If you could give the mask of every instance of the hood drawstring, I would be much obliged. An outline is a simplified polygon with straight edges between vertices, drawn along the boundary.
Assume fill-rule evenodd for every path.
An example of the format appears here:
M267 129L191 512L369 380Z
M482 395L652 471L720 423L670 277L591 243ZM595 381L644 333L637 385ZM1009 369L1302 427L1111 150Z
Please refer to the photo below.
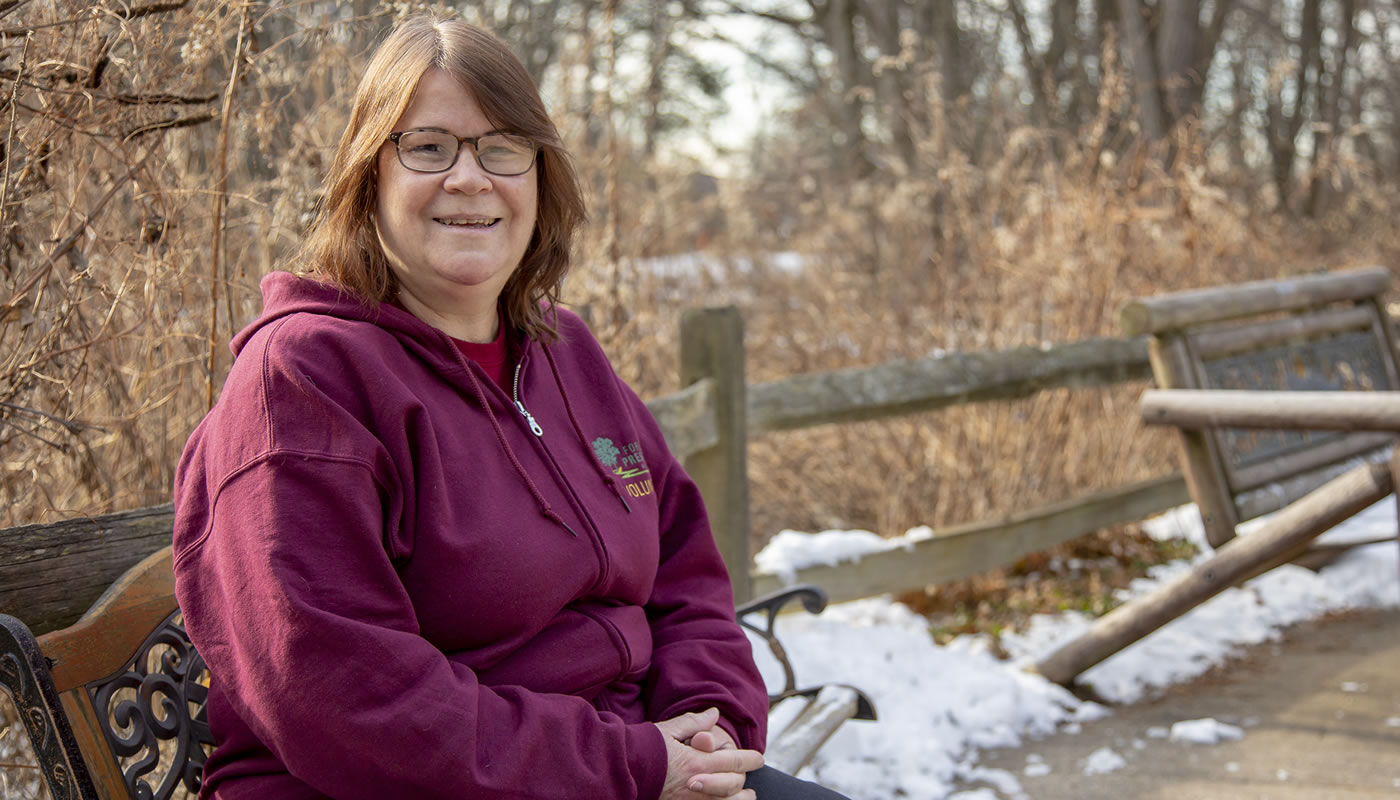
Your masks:
M551 506L523 466L509 444L500 423L491 409L483 388L479 380L468 364L464 365L477 400L485 411L499 443L513 467L526 485L538 504L543 516L562 527L577 539L578 535Z
M549 347L545 343L539 342L560 392L567 414L576 435L580 442L591 455L592 448L578 421L568 395L565 385ZM596 457L589 458L605 484L616 494L628 513L632 511L614 475L607 471Z

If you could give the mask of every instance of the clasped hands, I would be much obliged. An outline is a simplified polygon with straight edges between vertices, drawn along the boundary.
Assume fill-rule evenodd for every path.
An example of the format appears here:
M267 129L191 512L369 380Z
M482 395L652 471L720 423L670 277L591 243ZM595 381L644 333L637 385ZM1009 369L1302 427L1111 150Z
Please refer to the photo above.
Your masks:
M719 714L717 709L712 708L696 713L688 713L656 724L664 736L668 758L666 779L660 796L661 800L698 800L702 798L724 798L728 800L756 800L754 792L743 788L746 774L763 766L763 756L756 751L740 749L728 732L718 726Z

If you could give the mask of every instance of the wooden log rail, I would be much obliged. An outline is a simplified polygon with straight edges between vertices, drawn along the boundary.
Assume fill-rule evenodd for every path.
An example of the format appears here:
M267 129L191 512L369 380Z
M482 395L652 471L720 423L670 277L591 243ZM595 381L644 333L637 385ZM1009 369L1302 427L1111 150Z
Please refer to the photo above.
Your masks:
M726 467L742 454L750 437L816 425L872 420L968 403L1028 397L1047 389L1096 387L1150 379L1147 337L1095 339L1050 347L1020 347L1002 351L950 355L800 376L748 386L731 378L734 364L742 364L742 325L736 310L706 310L682 316L682 390L648 402L672 448L694 474L715 515L715 534L733 574L749 576L750 581L736 580L736 598L741 601L779 586L776 576L750 573L747 487L739 488L737 473ZM958 526L905 550L867 556L860 563L801 570L796 579L823 585L836 602L887 592L898 592L969 577L1106 526L1147 517L1190 501L1182 477L1174 475L1141 484L1120 487L994 520ZM167 506L0 532L0 612L18 615L39 633L71 624L109 584L140 559L168 543L172 517Z
M958 354L794 377L745 387L734 379L720 380L742 361L742 324L733 308L682 316L683 390L647 402L672 448L685 462L709 503L717 539L733 574L750 578L736 581L736 599L741 601L781 587L775 575L750 574L747 483L728 465L742 453L749 437L815 425L883 418L971 402L1027 397L1046 389L1111 385L1150 377L1146 339L1095 339L1047 348L1022 347L996 352ZM949 529L911 549L867 556L861 563L801 570L798 581L819 583L836 602L969 577L1106 526L1140 519L1190 501L1182 477L1174 475L996 519ZM0 612L18 616L39 633L72 624L102 590L139 559L169 543L173 512L167 506L0 532ZM739 399L742 409L731 404L723 420L717 410L721 395Z

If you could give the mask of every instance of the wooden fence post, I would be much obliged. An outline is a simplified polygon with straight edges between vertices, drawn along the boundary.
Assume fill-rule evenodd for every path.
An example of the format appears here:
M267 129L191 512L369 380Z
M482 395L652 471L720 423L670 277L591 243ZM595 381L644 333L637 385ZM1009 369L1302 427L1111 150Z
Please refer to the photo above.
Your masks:
M702 492L716 541L731 576L736 603L742 603L751 597L750 571L751 567L749 501L746 452L747 436L745 367L742 318L737 307L728 306L685 310L682 315L680 325L680 384L685 388L705 378L713 380L719 442L713 447L692 454L684 459L684 466Z

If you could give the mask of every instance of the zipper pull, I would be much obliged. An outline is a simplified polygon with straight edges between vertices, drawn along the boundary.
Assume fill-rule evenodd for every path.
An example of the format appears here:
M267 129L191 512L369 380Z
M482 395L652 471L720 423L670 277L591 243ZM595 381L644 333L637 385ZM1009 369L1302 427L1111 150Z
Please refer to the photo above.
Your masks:
M527 421L533 434L538 437L542 436L543 431L533 416L527 410L521 401L516 400L514 404Z

